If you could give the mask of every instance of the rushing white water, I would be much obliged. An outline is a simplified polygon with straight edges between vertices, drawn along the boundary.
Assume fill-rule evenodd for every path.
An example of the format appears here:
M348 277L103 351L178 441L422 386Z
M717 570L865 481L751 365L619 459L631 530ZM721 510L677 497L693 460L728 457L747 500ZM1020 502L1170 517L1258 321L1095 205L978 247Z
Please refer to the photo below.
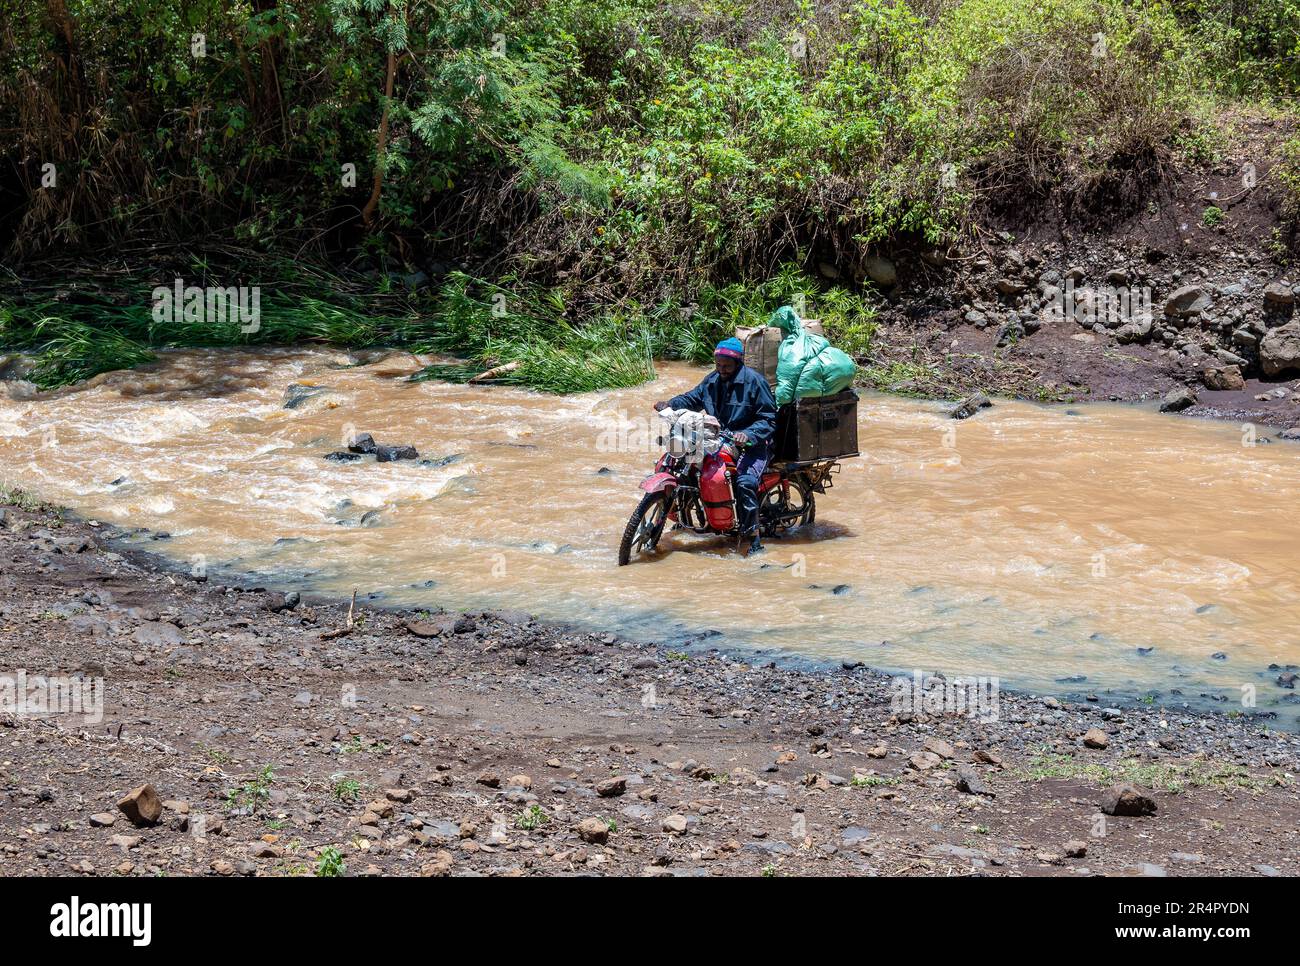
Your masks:
M168 352L157 365L33 401L0 401L0 453L8 480L104 521L171 534L148 545L187 566L225 567L322 591L382 595L383 602L468 608L511 607L666 641L695 639L712 628L733 645L892 668L979 674L1063 695L1114 690L1242 710L1243 687L1254 687L1257 703L1294 727L1296 692L1278 686L1271 665L1300 664L1300 514L1300 448L1284 443L1252 445L1241 427L1180 419L1120 406L1050 407L1004 401L961 424L946 418L944 404L865 395L859 407L862 457L845 462L832 490L818 499L817 525L749 560L718 539L672 535L659 559L616 568L617 540L655 458L650 403L692 385L702 371L665 365L657 382L637 389L563 398L511 389L405 382L420 363L400 353L370 365L349 367L346 354L323 350ZM354 432L370 432L381 443L412 443L428 463L327 462ZM304 381L325 390L285 409L286 388Z

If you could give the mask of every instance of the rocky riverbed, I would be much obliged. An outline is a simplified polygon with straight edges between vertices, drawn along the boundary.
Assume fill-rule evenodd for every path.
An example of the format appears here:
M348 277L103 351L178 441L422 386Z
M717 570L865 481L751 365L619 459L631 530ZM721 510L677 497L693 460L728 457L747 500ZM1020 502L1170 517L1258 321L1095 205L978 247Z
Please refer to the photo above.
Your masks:
M898 708L893 682L863 667L795 670L697 647L682 651L544 624L523 613L395 613L333 601L219 585L116 552L105 528L30 503L6 508L0 530L0 651L11 709L0 712L0 873L11 875L896 875L1293 875L1300 871L1294 844L1300 809L1296 785L1300 736L1270 731L1258 720L1061 702L1054 697L999 693L995 720ZM75 684L102 678L103 711L38 715L11 708L18 669Z

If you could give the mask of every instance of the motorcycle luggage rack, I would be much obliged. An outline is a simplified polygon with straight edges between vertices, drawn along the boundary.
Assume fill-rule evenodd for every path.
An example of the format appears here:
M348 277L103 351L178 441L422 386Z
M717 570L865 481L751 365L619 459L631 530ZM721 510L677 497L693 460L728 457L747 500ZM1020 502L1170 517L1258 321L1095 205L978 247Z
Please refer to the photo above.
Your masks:
M861 454L855 452L837 456L807 461L783 461L778 464L789 470L801 470L821 466L832 466L838 468L839 460L857 456Z
M791 462L783 464L784 474L788 476L800 473L805 474L808 478L810 488L815 492L824 493L834 485L832 477L840 471L839 457L827 459L799 462Z

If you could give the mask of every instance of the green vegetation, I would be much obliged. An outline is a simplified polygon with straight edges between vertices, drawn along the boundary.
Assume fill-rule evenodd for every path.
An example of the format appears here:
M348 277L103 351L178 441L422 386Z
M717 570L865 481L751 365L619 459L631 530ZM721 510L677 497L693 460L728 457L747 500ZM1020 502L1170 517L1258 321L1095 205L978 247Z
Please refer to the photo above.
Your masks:
M319 877L340 877L346 875L346 866L341 852L335 846L327 846L319 852L315 875Z
M205 747L200 750L214 765L223 766L233 763L233 757L223 750L212 747Z
M262 768L251 780L244 783L238 788L227 790L226 805L230 810L246 810L256 814L269 800L271 786L274 780L273 766L268 765Z
M52 512L56 514L56 519L60 522L67 508L57 507L41 500L29 492L19 487L6 484L0 484L0 506L10 506L30 512Z
M361 785L357 780L337 775L332 788L332 792L337 799L344 802L355 801L360 797Z
M1145 204L1173 166L1210 163L1225 151L1218 119L1242 104L1264 110L1300 92L1300 0L1041 0L850 0L846 4L697 2L684 6L640 0L288 0L253 4L206 0L73 0L55 5L20 4L5 23L6 61L0 76L0 153L13 184L0 220L11 275L0 281L0 348L44 349L34 380L47 389L150 360L160 347L320 342L438 349L462 360L426 369L423 377L465 380L489 368L515 364L500 381L561 393L633 384L649 377L652 357L703 359L717 336L801 294L837 344L872 363L874 289L861 281L865 257L898 249L936 253L979 232L989 213L1053 211L1086 223ZM260 287L261 327L249 333L225 319L154 320L149 293L179 276L189 285ZM868 384L888 389L912 380L889 368L868 370ZM1296 165L1283 163L1275 182L1296 197Z
M1240 788L1258 791L1274 782L1253 778L1245 767L1207 761L1168 762L1152 763L1134 759L1125 759L1110 764L1093 762L1069 756L1043 751L1031 759L1027 768L1017 770L1016 775L1023 780L1038 780L1052 778L1086 781L1100 786L1128 783L1171 792L1180 792L1189 787Z
M349 297L335 293L331 302L293 292L273 290L260 296L257 332L242 332L238 317L155 320L150 287L138 280L130 280L117 298L128 304L88 297L74 303L46 300L0 304L0 346L41 351L41 361L29 378L44 390L87 379L103 372L132 367L155 360L154 348L317 343L356 347L403 344L428 335L408 307L403 315L377 314L375 302L384 301L384 310L396 305L393 299Z
M891 786L900 784L900 779L890 776L866 775L853 775L849 782L852 787L866 787Z
M357 734L348 742L340 747L339 754L344 757L356 754L368 753L382 754L386 753L389 747L388 743L382 741L368 742Z
M532 831L551 821L550 817L539 806L534 804L515 818L514 826L519 829L527 831Z
M1283 263L1291 262L1294 253L1300 246L1300 134L1291 137L1282 147L1281 157L1274 170L1277 187L1280 197L1280 211L1282 226L1274 230L1274 235L1269 247L1274 258Z

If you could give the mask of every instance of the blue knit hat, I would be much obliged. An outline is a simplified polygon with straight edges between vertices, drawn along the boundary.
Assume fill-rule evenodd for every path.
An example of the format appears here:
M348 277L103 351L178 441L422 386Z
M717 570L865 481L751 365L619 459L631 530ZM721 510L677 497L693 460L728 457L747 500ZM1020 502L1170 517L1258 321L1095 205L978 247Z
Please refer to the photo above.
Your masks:
M744 355L744 346L738 338L732 337L722 340L717 346L714 353L715 357L721 357L732 358L743 361Z

